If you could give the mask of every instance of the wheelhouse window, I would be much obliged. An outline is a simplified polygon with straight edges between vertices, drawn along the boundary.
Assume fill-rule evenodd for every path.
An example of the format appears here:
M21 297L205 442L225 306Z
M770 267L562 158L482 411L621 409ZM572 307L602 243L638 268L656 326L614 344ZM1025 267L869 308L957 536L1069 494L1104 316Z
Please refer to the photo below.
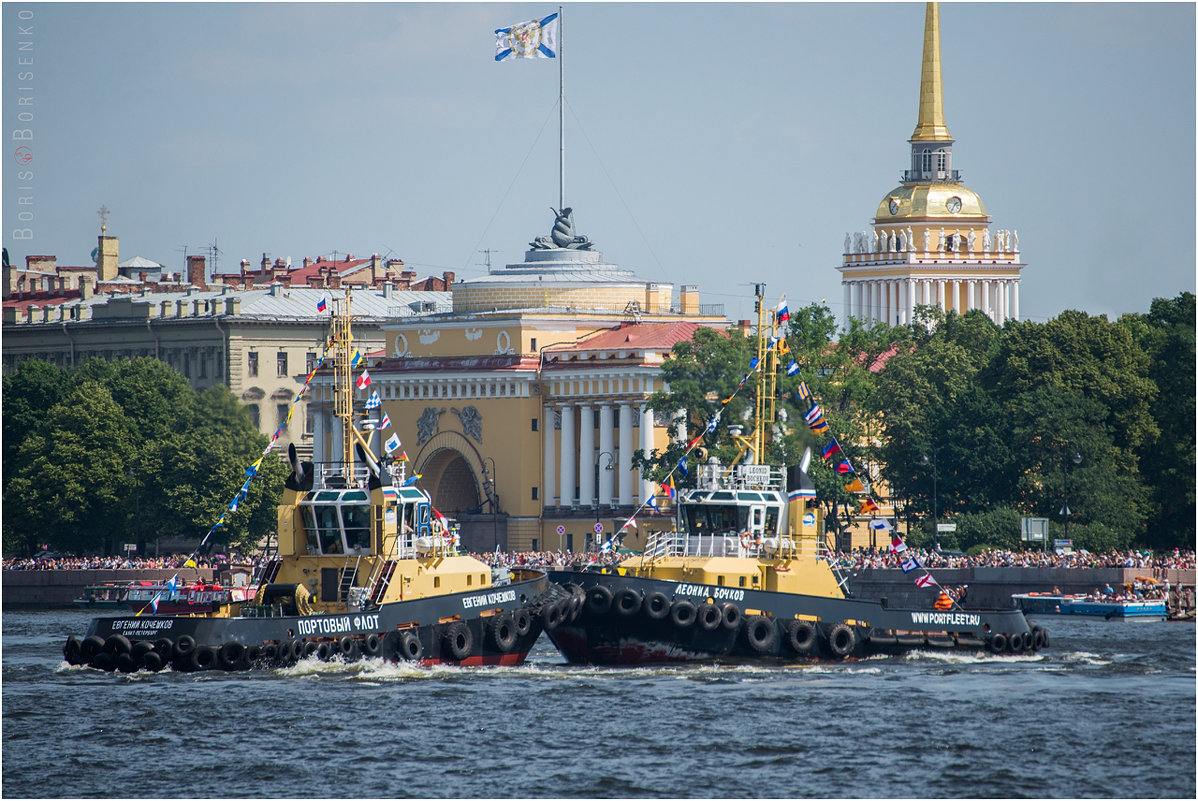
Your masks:
M305 502L301 509L307 541L307 551L309 555L370 554L370 509L368 495L362 490L318 491L312 501Z

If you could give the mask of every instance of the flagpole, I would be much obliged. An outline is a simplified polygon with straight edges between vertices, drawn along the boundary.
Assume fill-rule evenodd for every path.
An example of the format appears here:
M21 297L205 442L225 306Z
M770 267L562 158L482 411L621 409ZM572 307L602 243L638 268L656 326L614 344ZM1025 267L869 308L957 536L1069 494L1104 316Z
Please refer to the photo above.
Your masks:
M559 210L565 208L564 195L564 174L565 166L564 143L564 21L563 8L559 6L558 18L559 22L559 37L558 48L559 70Z

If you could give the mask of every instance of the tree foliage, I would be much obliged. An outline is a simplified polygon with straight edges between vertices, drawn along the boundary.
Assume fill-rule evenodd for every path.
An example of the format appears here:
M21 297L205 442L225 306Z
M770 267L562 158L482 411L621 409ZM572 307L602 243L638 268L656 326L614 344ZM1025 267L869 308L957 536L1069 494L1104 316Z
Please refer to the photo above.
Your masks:
M137 542L142 549L148 540L161 536L203 537L226 510L245 479L245 468L260 455L267 441L254 429L247 413L225 386L215 386L198 395L177 372L155 359L139 358L114 361L90 360L74 369L62 370L42 361L25 361L4 382L4 548L28 554L41 544L72 552L114 552L122 542ZM275 527L275 511L285 469L272 457L264 461L248 497L214 534L213 543L245 544L255 541Z

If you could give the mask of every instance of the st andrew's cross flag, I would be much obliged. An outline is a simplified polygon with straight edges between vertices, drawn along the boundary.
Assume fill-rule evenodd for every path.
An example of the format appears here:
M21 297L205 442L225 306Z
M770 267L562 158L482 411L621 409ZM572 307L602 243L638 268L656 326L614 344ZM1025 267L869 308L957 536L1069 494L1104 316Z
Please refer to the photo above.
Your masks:
M496 40L496 61L501 61L511 58L556 58L558 48L558 15L556 12L540 20L531 20L495 30Z

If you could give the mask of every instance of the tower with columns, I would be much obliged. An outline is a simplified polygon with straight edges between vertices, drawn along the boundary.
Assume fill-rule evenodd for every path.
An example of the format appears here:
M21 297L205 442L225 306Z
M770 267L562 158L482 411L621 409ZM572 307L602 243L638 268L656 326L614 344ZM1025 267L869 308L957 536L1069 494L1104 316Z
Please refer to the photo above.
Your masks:
M939 3L929 2L926 8L918 118L911 139L911 166L901 174L901 184L881 198L870 229L846 234L841 266L845 318L901 324L912 323L917 305L933 305L959 313L980 309L999 325L1008 319L1019 319L1019 285L1022 268L1017 232L1003 229L990 230L991 220L980 197L961 182L960 172L952 167L952 139L945 122L941 76Z

